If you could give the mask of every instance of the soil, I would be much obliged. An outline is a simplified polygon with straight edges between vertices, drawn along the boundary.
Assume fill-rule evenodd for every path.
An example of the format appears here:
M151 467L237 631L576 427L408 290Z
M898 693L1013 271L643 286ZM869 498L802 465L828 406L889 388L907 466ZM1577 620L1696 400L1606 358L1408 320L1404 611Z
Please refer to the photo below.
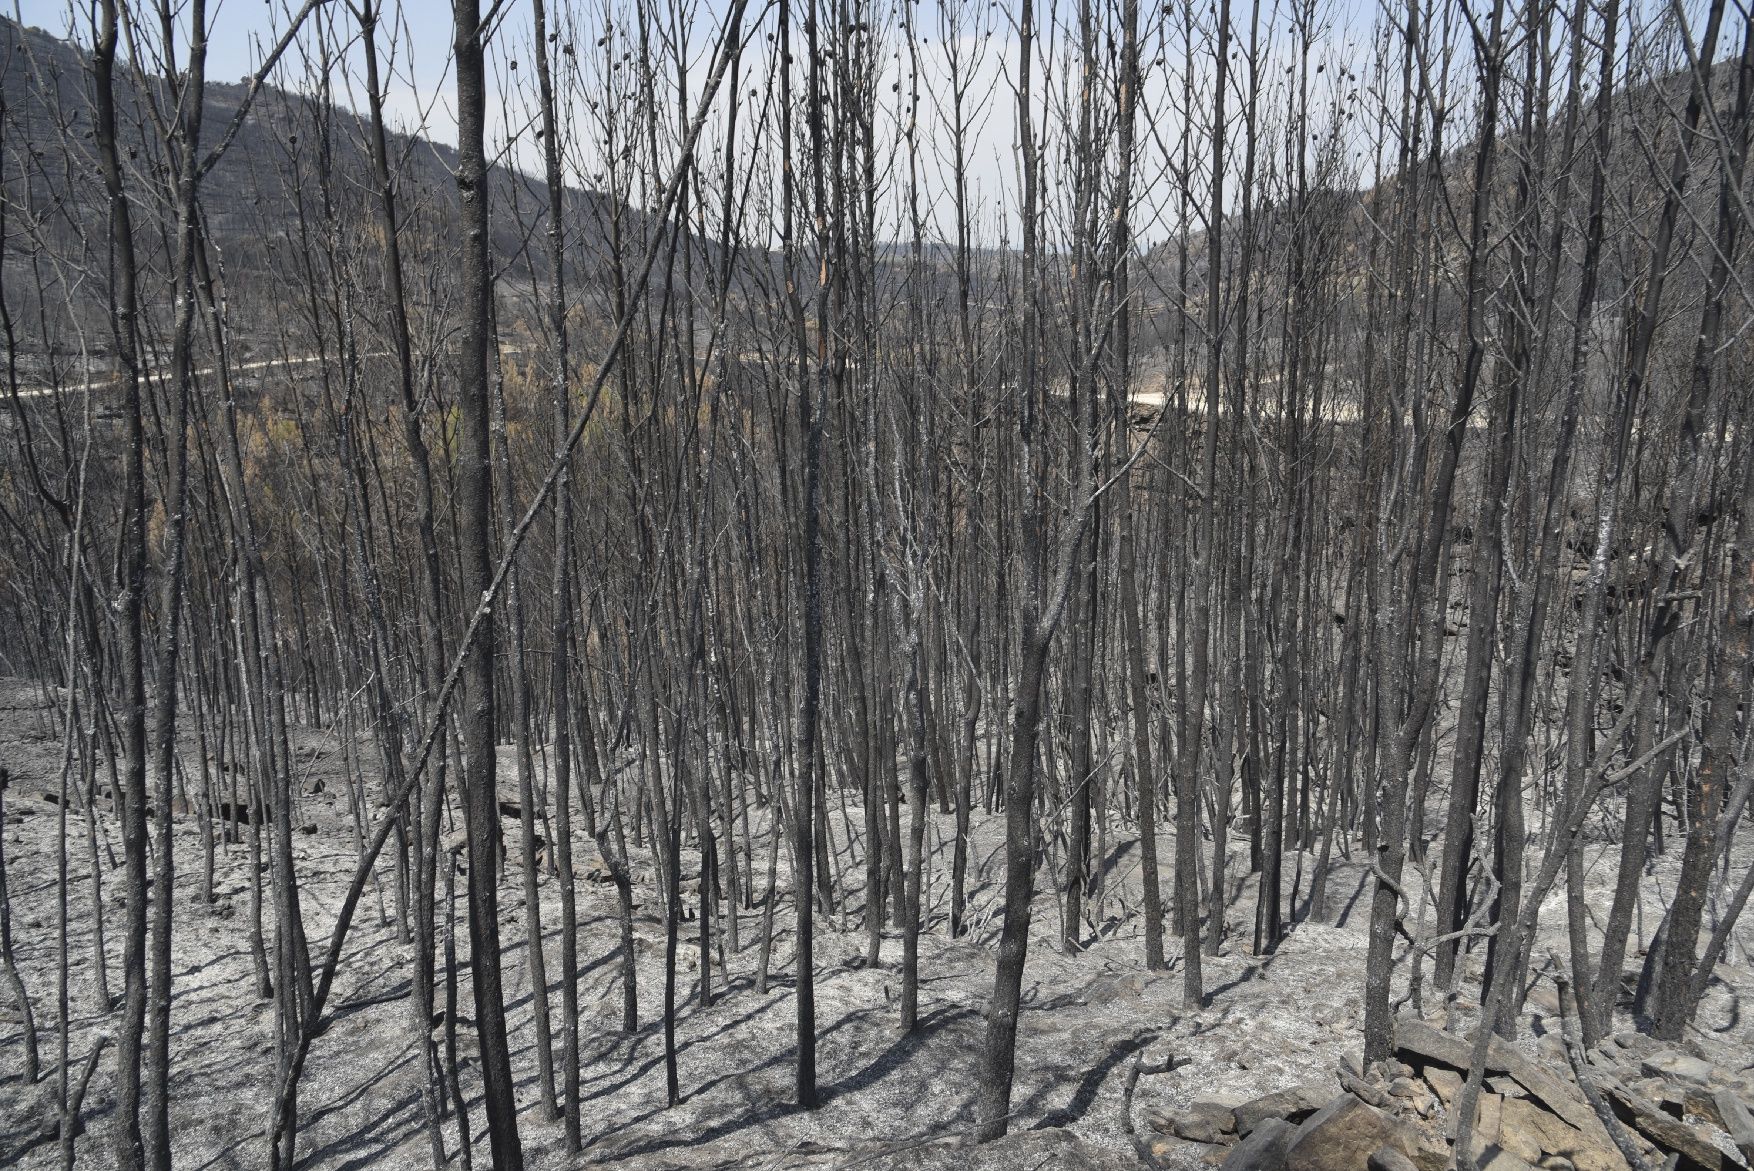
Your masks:
M898 1033L901 937L887 933L879 966L865 966L862 920L862 811L830 794L830 822L844 912L818 920L816 998L821 1108L804 1113L794 1103L791 900L780 901L768 993L756 994L760 908L740 912L740 948L714 969L714 1003L699 1004L697 922L685 922L679 962L677 1040L682 1103L666 1108L661 1013L665 941L648 850L635 848L640 1029L623 1037L614 887L586 880L579 888L585 1154L567 1155L560 1123L539 1105L517 821L504 820L510 855L500 893L506 986L525 1160L531 1168L1028 1168L1138 1166L1120 1117L1129 1066L1175 1058L1171 1071L1140 1078L1133 1112L1210 1097L1231 1103L1309 1081L1333 1084L1342 1056L1358 1054L1368 901L1362 855L1335 856L1326 907L1307 914L1312 855L1285 857L1299 920L1274 956L1249 955L1254 899L1245 837L1231 850L1229 937L1205 966L1208 1003L1197 1013L1182 1009L1179 940L1166 938L1169 971L1144 971L1137 844L1118 817L1110 821L1103 893L1081 954L1061 954L1058 903L1050 891L1038 893L1017 1046L1012 1137L980 1149L967 1147L997 941L1004 819L975 814L969 932L953 941L947 931L951 818L929 811L931 919L920 946L921 1023L911 1036ZM203 904L199 821L184 814L177 821L170 1117L176 1166L207 1171L266 1166L265 1123L275 1071L274 1010L258 996L249 940L250 860L245 843L219 846L212 905ZM325 1032L314 1041L301 1085L298 1153L305 1168L430 1167L406 1002L413 948L397 940L389 866L381 863L346 943ZM42 1037L43 1079L24 1086L20 1017L0 987L0 1166L56 1166L55 1143L35 1141L57 1111L57 877L62 741L46 699L33 685L0 684L0 765L11 771L3 829L16 953ZM313 958L319 963L359 849L341 742L332 730L298 728L293 744L301 806L294 853ZM74 1068L119 1018L97 1011L87 833L78 796L68 813L69 1051ZM1740 1006L1754 991L1750 924L1722 963L1690 1038L1708 1058L1740 1071L1754 1058L1754 1027ZM120 841L100 798L98 824L110 991L122 991ZM93 1076L76 1157L89 1165L112 1162L114 1049ZM476 1167L489 1165L470 1019L457 1032ZM1613 876L1612 807L1588 844L1590 905L1604 918ZM1544 978L1531 996L1519 1043L1533 1055L1558 1030ZM1653 930L1679 861L1674 848L1648 868L1640 930ZM559 968L557 883L545 874L540 898L550 982ZM459 1002L471 1017L464 904L458 900ZM1543 911L1543 932L1564 955L1563 892ZM765 883L765 810L751 808L758 892ZM1171 1162L1198 1167L1203 1149L1189 1143L1170 1150ZM1167 833L1158 847L1167 898L1174 844ZM1420 1008L1442 1020L1427 968ZM447 1152L459 1144L455 1116L444 1123ZM1410 964L1402 960L1394 995L1405 998ZM1464 1026L1473 1005L1461 998L1449 1007ZM789 891L786 851L780 851L778 887ZM1754 846L1741 842L1737 874Z

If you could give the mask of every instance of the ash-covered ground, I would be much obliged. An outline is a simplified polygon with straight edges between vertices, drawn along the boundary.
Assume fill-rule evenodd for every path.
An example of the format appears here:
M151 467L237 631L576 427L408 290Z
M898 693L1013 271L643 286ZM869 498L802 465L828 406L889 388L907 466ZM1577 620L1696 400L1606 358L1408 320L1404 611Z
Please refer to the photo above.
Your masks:
M508 1005L526 1161L532 1168L1121 1167L1140 1165L1123 1127L1123 1091L1134 1061L1175 1068L1139 1078L1133 1114L1202 1100L1239 1101L1289 1086L1334 1078L1345 1054L1358 1052L1369 896L1362 855L1336 856L1325 908L1305 905L1314 857L1286 856L1287 883L1301 872L1297 923L1275 956L1249 955L1254 899L1245 838L1231 849L1229 935L1206 965L1207 1007L1184 1011L1179 940L1168 937L1169 971L1144 970L1137 845L1128 826L1110 823L1103 896L1082 954L1061 954L1059 904L1049 889L1038 893L1017 1049L1012 1138L978 1149L968 1147L999 925L1003 819L975 813L969 933L947 938L951 818L929 810L931 917L921 944L921 1024L911 1036L899 1033L900 935L887 933L880 967L864 965L862 811L830 794L830 823L844 912L818 921L816 998L822 1107L807 1113L793 1107L792 907L786 850L778 853L779 905L768 992L756 994L761 909L741 911L739 951L727 950L711 1006L700 1005L695 922L682 924L677 1031L682 1104L666 1107L662 1024L664 932L649 850L634 849L640 1030L623 1037L615 887L580 880L580 982L585 1154L567 1155L560 1122L540 1105L516 820L503 821L510 853L500 892ZM177 817L171 1123L178 1168L261 1168L269 1161L264 1134L276 1065L273 1006L258 997L249 943L250 853L242 842L220 846L212 906L202 903L200 826L189 814ZM333 1021L312 1046L300 1093L299 1165L313 1169L430 1167L407 999L413 952L393 928L394 893L387 879L367 888L328 1007ZM52 1133L59 1083L57 846L63 744L39 690L13 683L0 694L0 764L11 772L3 834L16 952L40 1032L44 1075L34 1088L23 1083L20 1015L0 994L0 1166L52 1167L60 1157ZM293 844L303 916L318 964L359 853L340 740L326 729L294 732L301 825ZM95 1013L89 841L78 801L67 811L69 1054L74 1070L119 1017ZM1718 971L1691 1039L1709 1059L1736 1070L1754 1063L1754 1025L1740 1007L1754 987L1746 926ZM122 989L120 841L105 801L96 820L111 994ZM76 1156L86 1166L112 1162L114 1049L108 1050L92 1081ZM457 1031L476 1168L489 1166L471 1021ZM1542 979L1532 992L1520 1046L1533 1055L1558 1028L1551 983ZM1673 849L1648 870L1641 930L1653 930L1679 859ZM1590 842L1590 901L1605 915L1615 848L1605 832ZM550 985L559 980L558 883L545 874L540 893ZM472 1017L461 884L457 895L458 1003ZM767 813L752 809L756 897L765 886ZM1563 955L1563 892L1553 894L1542 927ZM1420 1008L1439 1024L1445 1011L1427 972ZM1174 841L1167 833L1158 845L1167 896ZM1164 1157L1197 1166L1198 1147L1170 1145ZM581 831L577 870L587 872L596 853ZM447 1151L459 1148L455 1115L444 1124ZM1397 967L1396 998L1406 998L1409 962ZM1451 1008L1466 1023L1474 983Z

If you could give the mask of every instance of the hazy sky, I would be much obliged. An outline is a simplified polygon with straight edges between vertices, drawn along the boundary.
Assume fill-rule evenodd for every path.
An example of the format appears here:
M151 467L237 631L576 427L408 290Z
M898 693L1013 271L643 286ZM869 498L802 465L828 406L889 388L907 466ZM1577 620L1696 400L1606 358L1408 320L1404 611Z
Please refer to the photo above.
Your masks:
M948 213L947 134L941 114L950 51L960 54L969 80L967 100L979 110L970 135L970 178L985 243L1015 238L1016 136L1014 80L1017 54L1012 3L964 1L960 25L945 24L946 5L935 0L915 0L911 12L919 38L922 102L919 163L929 213ZM1144 38L1138 236L1147 243L1170 234L1174 186L1166 175L1167 154L1182 137L1181 8L1145 3ZM432 139L454 144L450 57L452 22L448 0L381 0L400 28L388 102L392 118L404 129L419 128ZM1346 77L1367 59L1378 0L1319 0L1320 33L1310 59L1317 93L1312 123L1341 125L1337 101L1349 86ZM209 0L209 79L235 81L252 73L301 0ZM509 97L502 106L490 95L490 122L501 139L528 126L534 71L529 66L533 26L529 0L507 0L492 40L490 86ZM1267 90L1262 125L1283 127L1287 117L1286 70L1293 59L1286 0L1261 0L1262 34L1262 77ZM887 138L898 162L881 176L891 221L886 235L900 236L900 149L907 62L892 36L886 74L878 84L879 136ZM605 0L549 0L580 49L581 73L572 91L575 106L590 102L607 70L595 45L603 27ZM1045 73L1053 84L1041 87L1043 104L1071 100L1061 85L1075 75L1075 60L1051 61L1071 40L1055 32L1071 11L1056 14L1052 0L1037 0L1040 26L1038 80ZM24 23L89 44L88 0L12 0ZM691 83L705 78L705 60L727 0L683 0L691 31ZM329 75L334 100L356 110L365 103L355 87L362 69L356 45ZM302 89L318 71L304 55L311 38L301 37L274 78L281 85ZM739 98L752 110L761 104L749 90L764 75L768 49L764 34L753 39ZM328 0L321 18L333 23L335 43L352 43L357 32L347 0ZM539 164L534 136L522 134L508 161L531 168ZM1232 0L1237 48L1243 46L1249 0ZM590 149L580 147L573 182L592 187ZM1212 55L1196 33L1195 78L1210 75ZM768 0L750 0L749 19L772 24ZM882 0L879 15L894 30L902 18L894 0ZM1044 127L1071 125L1062 108L1038 119ZM1195 19L1208 29L1214 17L1203 2ZM1204 119L1209 84L1195 98ZM1052 165L1061 157L1051 142L1044 153ZM187 0L176 0L185 21Z

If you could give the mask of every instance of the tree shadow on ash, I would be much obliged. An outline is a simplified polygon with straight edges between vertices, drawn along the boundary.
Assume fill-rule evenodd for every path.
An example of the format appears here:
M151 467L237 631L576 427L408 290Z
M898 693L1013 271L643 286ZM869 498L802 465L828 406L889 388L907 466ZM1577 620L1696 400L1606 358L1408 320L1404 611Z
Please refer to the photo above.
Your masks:
M1027 1010L1031 1012L1047 1012L1063 1008L1082 1007L1088 1003L1080 991L1061 992L1045 998L1042 995L1042 986L1037 982L1020 995L1020 1010Z
M1131 853L1136 852L1139 844L1137 839L1125 839L1116 845L1102 862L1097 873L1087 885L1094 889L1099 889L1107 884L1123 859Z
M335 1164L336 1171L354 1171L376 1165L415 1133L420 1124L419 1090L411 1089L389 1104L371 1106L369 1118L358 1127L317 1146L306 1149L301 1141L301 1166L325 1165L330 1158L343 1160ZM367 1093L416 1059L412 1045L392 1054L379 1070L354 1081L350 1089L301 1112L299 1123L301 1136L306 1136L327 1120L363 1103Z
M1723 1023L1709 1026L1711 1032L1719 1034L1728 1034L1737 1031L1741 1024L1741 998L1736 988L1721 977L1714 974L1707 981L1707 987L1721 987L1728 998L1729 1002Z
M1330 886L1343 876L1345 871L1356 867L1356 881L1339 914L1333 917L1333 927L1344 930L1370 883L1371 873L1369 867L1358 863L1341 862L1332 864L1329 871L1329 880ZM1330 901L1334 896L1331 890L1327 897ZM1306 917L1311 913L1306 909Z
M317 1035L349 1016L380 1006L404 1003L412 993L411 979L404 979L376 993L368 993L340 1001L326 1014L327 1018ZM442 986L437 990L442 996Z
M1262 957L1248 957L1248 961L1242 971L1231 979L1207 990L1204 1002L1209 1005L1214 1004L1219 996L1236 989L1249 982L1263 977L1283 953L1281 949Z
M607 1065L620 1050L619 1062L605 1072L585 1076L583 1084L587 1091L580 1096L586 1102L609 1098L661 1067L664 1059L661 1047L662 1016L648 1021L630 1036L614 1038L595 1055L583 1057L582 1064L589 1068ZM678 1063L695 1046L723 1037L755 1020L781 1004L781 999L770 996L742 1015L723 1021L712 1031L697 1037L680 1040L677 1047ZM634 1068L641 1051L657 1045L657 1051ZM735 990L745 982L738 978L729 987ZM637 1124L643 1117L630 1121L627 1126ZM701 1086L702 1090L710 1087L714 1082Z
M335 1171L358 1171L378 1165L408 1139L415 1131L419 1105L417 1095L411 1092L359 1129L307 1152L299 1161L303 1165L320 1165L326 1157L349 1156L335 1166Z
M362 1101L368 1091L380 1085L384 1080L415 1061L416 1054L412 1046L406 1046L390 1056L378 1070L354 1082L350 1088L316 1105L312 1105L309 1095L304 1096L305 1106L301 1111L300 1128L319 1124L328 1118ZM411 1103L417 1102L417 1096L408 1096L407 1101Z
M1028 1129L1045 1130L1070 1126L1083 1118L1093 1104L1104 1083L1119 1065L1157 1039L1157 1034L1147 1032L1110 1046L1108 1053L1082 1076L1066 1106L1048 1111ZM1063 1085L1064 1081L1051 1081L1037 1089L1014 1113L1021 1114L1039 1108L1047 1095Z
M758 1074L788 1067L793 1056L790 1047L759 1062L743 1066L702 1083L683 1099L688 1102L732 1084L741 1084L746 1109L718 1124L699 1131L690 1130L613 1149L602 1149L603 1140L657 1118L667 1108L657 1107L599 1135L592 1147L605 1161L646 1160L670 1150L701 1147L801 1112L794 1102L755 1096L746 1083ZM820 1107L826 1107L845 1097L864 1091L906 1066L922 1046L940 1032L963 1018L980 1015L973 1009L947 1005L924 1014L913 1032L897 1038L857 1072L821 1088ZM818 1033L818 1044L843 1029L868 1022L880 1012L873 1008L848 1014ZM720 1035L739 1021L731 1023L690 1043L698 1045ZM954 1116L966 1112L966 1102L957 1106ZM753 1012L741 1019L753 1019Z
M194 1171L208 1171L216 1167L249 1166L263 1158L265 1139L259 1134L238 1137L225 1145L212 1150L209 1159L197 1167ZM249 1150L253 1144L256 1152L252 1155Z
M983 1014L972 1007L945 1005L930 1010L919 1018L913 1031L900 1036L855 1074L834 1083L824 1089L822 1099L824 1106L847 1095L868 1089L892 1073L900 1071L934 1035L965 1019L978 1018ZM859 1020L876 1014L876 1009L868 1009L849 1015L821 1035L827 1036L850 1021Z

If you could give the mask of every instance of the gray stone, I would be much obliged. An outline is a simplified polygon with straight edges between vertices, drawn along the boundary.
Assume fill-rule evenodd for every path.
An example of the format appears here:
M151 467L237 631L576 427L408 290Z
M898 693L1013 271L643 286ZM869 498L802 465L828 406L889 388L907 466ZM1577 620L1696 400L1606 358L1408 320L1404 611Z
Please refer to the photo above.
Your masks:
M1475 1165L1478 1171L1538 1171L1532 1164L1494 1143L1475 1146Z
M1412 1159L1390 1144L1378 1149L1370 1155L1367 1161L1367 1171L1418 1171L1418 1166Z
M1488 1073L1507 1073L1531 1095L1569 1124L1578 1129L1599 1146L1612 1146L1611 1139L1575 1084L1551 1074L1494 1036L1488 1043L1486 1069ZM1463 1072L1467 1071L1473 1041L1449 1034L1417 1020L1403 1018L1396 1023L1396 1046L1401 1055L1427 1066L1435 1063Z
M1159 1131L1196 1143L1215 1144L1231 1141L1235 1135L1237 1123L1234 1113L1230 1108L1214 1102L1197 1101L1185 1107L1150 1111L1146 1115L1147 1123Z
M1604 1088L1611 1097L1616 1114L1629 1123L1647 1139L1661 1148L1679 1155L1681 1171L1730 1171L1743 1165L1645 1097L1634 1093L1614 1079L1604 1079Z
M1684 1081L1703 1086L1712 1083L1718 1071L1711 1063L1671 1050L1664 1049L1644 1057L1640 1063L1640 1072L1647 1077Z
M1169 1135L1162 1135L1150 1140L1149 1147L1152 1157L1167 1167L1185 1168L1196 1164L1213 1167L1218 1166L1230 1152L1228 1147L1196 1143Z
M1247 1136L1266 1118L1280 1118L1292 1122L1299 1122L1313 1114L1333 1099L1335 1095L1333 1087L1309 1084L1272 1093L1234 1107L1234 1114L1237 1133Z
M1534 1165L1549 1166L1551 1157L1563 1158L1579 1171L1627 1171L1626 1161L1616 1147L1597 1142L1528 1099L1506 1099L1502 1102L1499 1145Z
M1424 1079L1431 1088L1445 1108L1449 1108L1460 1094L1464 1084L1464 1078L1457 1072L1438 1066L1430 1066L1424 1072Z
M1342 1095L1310 1117L1299 1129L1285 1156L1285 1171L1354 1171L1367 1164L1372 1154L1386 1147L1393 1148L1421 1171L1442 1171L1445 1157L1433 1147L1425 1146L1411 1128L1351 1095Z
M1654 1052L1661 1046L1650 1037L1635 1031L1628 1030L1614 1034L1613 1039L1622 1049L1636 1057L1641 1057Z
M1261 1120L1243 1140L1235 1145L1221 1165L1221 1171L1283 1171L1285 1164L1285 1154L1297 1130L1282 1118L1270 1116Z
M1721 1125L1741 1153L1744 1162L1754 1168L1754 1115L1737 1096L1726 1090L1719 1090L1712 1096Z

